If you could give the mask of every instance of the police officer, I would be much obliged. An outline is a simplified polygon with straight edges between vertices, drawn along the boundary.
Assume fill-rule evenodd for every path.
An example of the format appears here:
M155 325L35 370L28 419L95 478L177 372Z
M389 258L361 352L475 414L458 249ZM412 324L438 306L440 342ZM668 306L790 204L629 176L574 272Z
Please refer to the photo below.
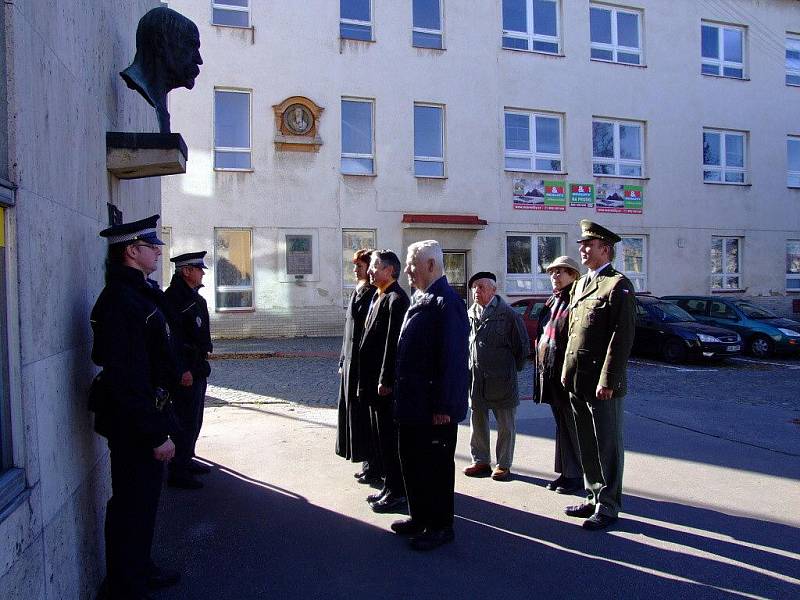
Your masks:
M199 293L206 267L204 260L206 251L181 254L171 259L175 266L175 272L165 294L175 321L180 347L180 357L183 370L180 385L175 392L174 407L179 427L173 437L176 448L175 458L170 464L169 486L191 489L202 488L203 484L193 475L208 473L210 468L192 460L203 417L204 401L210 367L206 357L212 350L207 303Z
M178 372L170 340L170 329L164 312L160 306L161 292L151 287L146 278L156 270L163 243L156 235L156 224L159 214L142 220L110 227L99 234L109 240L106 283L91 313L91 323L94 335L92 360L103 369L93 383L90 393L90 407L95 413L95 430L108 439L111 468L112 496L107 505L105 528L107 575L106 585L109 598L144 598L147 590L174 584L179 580L179 573L155 567L150 558L157 509L161 488L164 464L174 456L175 447L169 435L173 426L168 389L177 384Z
M568 516L585 518L583 527L590 530L604 529L616 521L621 507L624 452L622 436L623 398L626 393L626 369L635 333L635 308L634 289L630 281L611 266L620 237L604 227L587 220L581 220L580 259L589 272L579 279L573 288L569 314L569 334L561 380L570 397L570 402L575 420L581 461L588 500L583 504L566 507L565 512Z

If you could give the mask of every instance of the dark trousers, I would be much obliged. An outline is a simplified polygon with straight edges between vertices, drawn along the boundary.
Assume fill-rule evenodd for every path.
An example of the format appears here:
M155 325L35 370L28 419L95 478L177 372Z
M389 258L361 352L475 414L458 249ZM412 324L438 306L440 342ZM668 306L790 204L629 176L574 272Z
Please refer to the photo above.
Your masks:
M190 387L180 386L174 393L173 404L175 416L179 427L171 436L176 447L174 459L170 463L169 467L170 473L177 475L186 475L194 455L196 441L202 424L205 394L208 381L204 378L197 378Z
M139 598L145 594L148 568L163 474L163 464L153 458L153 449L144 444L123 440L111 439L109 443L111 468L112 496L107 505L105 528L107 579L110 597L116 599Z
M393 398L388 396L378 398L379 405L370 407L370 414L374 443L374 447L378 449L378 456L385 478L384 489L396 496L406 496L405 489L398 453L398 446L397 427L393 417ZM370 469L372 469L372 461L370 461Z
M428 529L440 529L453 526L455 469L454 456L457 437L457 423L451 423L444 425L406 425L402 424L398 426L398 440L400 460L405 483L411 519Z
M567 478L582 478L583 474L579 456L579 446L574 418L571 407L567 404L566 406L558 405L551 405L551 409L554 416L556 426L554 471L561 474Z

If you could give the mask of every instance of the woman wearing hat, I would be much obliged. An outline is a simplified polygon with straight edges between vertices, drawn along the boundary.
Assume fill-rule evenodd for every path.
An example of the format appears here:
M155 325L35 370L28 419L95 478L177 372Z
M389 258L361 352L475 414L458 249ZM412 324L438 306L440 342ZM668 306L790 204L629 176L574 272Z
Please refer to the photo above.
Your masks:
M547 485L547 489L563 494L572 493L583 489L583 475L579 458L577 436L571 412L569 395L560 382L568 335L568 318L570 294L575 282L580 275L578 262L567 256L560 256L545 268L552 282L553 294L547 301L540 316L540 330L536 346L536 356L538 375L537 402L550 404L556 422L555 471L561 475Z

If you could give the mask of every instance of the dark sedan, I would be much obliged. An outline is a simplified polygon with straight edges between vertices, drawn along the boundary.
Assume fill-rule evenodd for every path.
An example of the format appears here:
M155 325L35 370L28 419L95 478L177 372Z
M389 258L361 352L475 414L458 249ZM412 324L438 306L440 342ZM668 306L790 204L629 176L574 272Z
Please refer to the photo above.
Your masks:
M736 332L721 328L700 323L684 310L674 304L653 296L636 296L636 330L634 344L634 351L659 355L666 361L675 363L693 359L712 359L741 354L742 340Z

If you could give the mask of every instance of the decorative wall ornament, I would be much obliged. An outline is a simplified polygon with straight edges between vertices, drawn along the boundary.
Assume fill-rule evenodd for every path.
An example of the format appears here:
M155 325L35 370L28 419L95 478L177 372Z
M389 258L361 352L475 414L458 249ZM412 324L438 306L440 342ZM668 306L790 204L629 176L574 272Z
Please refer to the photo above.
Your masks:
M317 152L322 143L319 133L319 122L321 113L324 109L306 97L294 96L286 99L279 104L273 106L275 117L276 131L274 142L278 151L290 151Z

